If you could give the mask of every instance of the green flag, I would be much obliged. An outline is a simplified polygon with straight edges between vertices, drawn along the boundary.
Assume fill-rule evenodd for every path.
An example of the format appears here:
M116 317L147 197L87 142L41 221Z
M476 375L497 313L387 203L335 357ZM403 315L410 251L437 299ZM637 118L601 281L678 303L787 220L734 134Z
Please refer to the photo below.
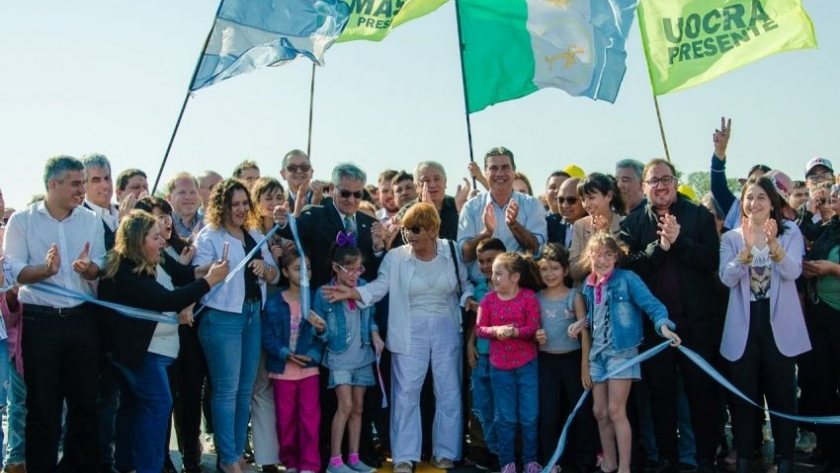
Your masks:
M658 95L695 86L744 65L781 51L817 47L813 26L799 0L641 0L638 11L641 32L654 93Z
M350 20L337 42L342 42L356 40L366 40L379 41L389 34L392 29L402 24L430 13L438 8L449 0L341 0L350 5L351 11Z

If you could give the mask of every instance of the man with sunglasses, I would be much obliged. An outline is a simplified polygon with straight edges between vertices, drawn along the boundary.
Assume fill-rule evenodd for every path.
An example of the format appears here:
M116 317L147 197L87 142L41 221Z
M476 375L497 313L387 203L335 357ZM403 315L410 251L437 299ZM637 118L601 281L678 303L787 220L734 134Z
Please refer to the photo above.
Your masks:
M570 248L572 237L572 226L574 222L585 216L586 212L579 197L577 190L577 186L580 181L580 178L567 178L560 184L557 199L559 213L552 213L546 216L548 241L560 243L566 248Z
M366 173L352 163L342 163L333 168L331 199L322 205L313 205L305 209L297 219L297 226L300 240L311 261L310 286L316 288L330 281L329 249L339 232L352 232L356 235L357 245L363 256L363 262L366 268L363 278L369 281L375 279L384 253L381 224L371 217L357 210L364 195ZM287 207L277 207L274 214L275 220L281 227L280 234L286 238L293 238L290 226L286 225L288 211Z
M311 164L309 156L303 151L298 149L293 149L284 156L280 173L283 179L287 182L286 199L293 210L298 214L307 205L321 205L326 184L312 179L314 171ZM299 194L303 199L299 199Z
M667 307L670 319L676 322L683 344L708 360L716 359L720 344L723 321L717 298L715 277L719 262L719 240L713 215L704 207L694 203L677 192L678 180L672 163L662 159L654 159L646 165L643 174L647 203L645 207L628 215L622 223L620 238L629 250L626 266L640 276L654 295ZM718 437L718 422L721 405L714 400L720 399L717 386L712 379L676 350L666 350L643 365L643 379L650 392L650 401L655 410L653 421L655 439L659 454L657 473L676 473L678 464L677 373L681 372L696 440L696 454L699 473L713 473ZM652 324L646 321L643 350L658 343Z
M499 238L510 251L523 251L535 254L545 242L547 233L545 215L545 210L539 200L529 195L512 191L516 168L513 152L504 147L497 147L486 152L484 160L485 176L489 186L489 190L476 196L464 205L459 216L458 244L462 251L464 262L470 265L470 276L473 281L481 281L485 279L474 263L476 259L476 247L481 241L491 238Z

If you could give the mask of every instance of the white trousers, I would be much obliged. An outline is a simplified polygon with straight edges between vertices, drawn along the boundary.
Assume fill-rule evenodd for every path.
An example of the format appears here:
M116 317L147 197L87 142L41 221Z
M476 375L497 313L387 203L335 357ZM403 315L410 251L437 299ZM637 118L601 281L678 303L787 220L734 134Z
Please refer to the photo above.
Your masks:
M416 318L412 320L409 354L392 354L391 427L391 446L394 464L402 462L420 462L422 439L420 403L420 393L431 362L436 409L433 425L433 456L455 460L461 460L463 439L462 370L462 336L456 323L449 317L436 318Z

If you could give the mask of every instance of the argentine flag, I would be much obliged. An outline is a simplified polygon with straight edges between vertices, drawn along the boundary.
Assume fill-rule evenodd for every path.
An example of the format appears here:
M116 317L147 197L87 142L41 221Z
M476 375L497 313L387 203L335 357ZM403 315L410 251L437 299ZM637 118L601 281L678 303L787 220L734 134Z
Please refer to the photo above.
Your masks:
M268 66L280 65L302 54L322 66L324 53L338 37L346 25L350 14L349 4L338 0L223 0L216 18L213 29L190 87L191 92L238 75Z
M559 88L574 96L582 96L614 102L625 72L625 45L638 0L458 0L464 70L469 112L476 112L496 103L517 99L547 87Z

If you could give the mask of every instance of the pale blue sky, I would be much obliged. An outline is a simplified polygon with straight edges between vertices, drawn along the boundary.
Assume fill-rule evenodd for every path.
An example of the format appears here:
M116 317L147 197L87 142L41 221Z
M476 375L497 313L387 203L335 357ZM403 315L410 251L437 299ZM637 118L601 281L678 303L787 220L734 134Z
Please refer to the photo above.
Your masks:
M154 179L217 4L214 0L83 0L65 1L3 0L0 4L4 33L0 48L0 187L9 206L20 207L32 194L43 192L41 177L45 158L58 154L104 153L111 159L115 174L128 167L140 167ZM385 167L411 169L418 160L435 159L446 164L451 192L465 174L468 156L453 2L432 14L397 29L381 43L356 42L336 45L326 55L326 67L318 69L313 154L316 177L326 178L335 162L350 160L367 169L371 181ZM788 172L794 180L803 178L805 161L817 155L840 161L840 94L837 83L840 76L840 3L824 0L803 1L815 24L820 49L780 53L692 89L659 97L672 157L682 172L708 169L712 134L722 114L733 117L730 174L736 177L758 161ZM559 90L546 90L517 101L504 103L473 115L473 138L478 159L491 147L504 144L515 152L519 169L530 177L537 192L542 192L547 174L572 162L588 171L611 171L616 160L626 157L646 159L663 155L638 28L634 23L628 45L628 71L616 104L569 97ZM226 175L244 158L256 159L265 174L277 175L280 157L289 149L306 147L310 62L300 59L288 65L241 76L198 92L189 104L164 175L213 169Z

